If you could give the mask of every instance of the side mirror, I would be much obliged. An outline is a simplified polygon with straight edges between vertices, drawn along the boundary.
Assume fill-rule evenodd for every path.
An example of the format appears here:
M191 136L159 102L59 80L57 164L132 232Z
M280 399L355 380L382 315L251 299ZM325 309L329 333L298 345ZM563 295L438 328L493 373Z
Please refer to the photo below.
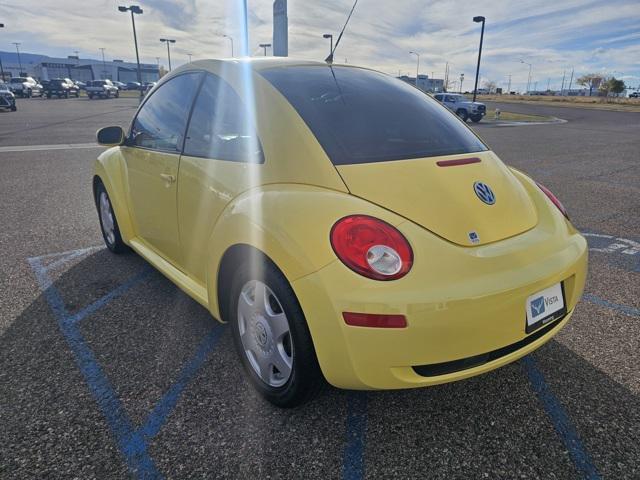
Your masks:
M118 126L111 126L105 127L97 131L97 141L100 145L109 146L119 146L123 144L125 140L125 134L122 128Z

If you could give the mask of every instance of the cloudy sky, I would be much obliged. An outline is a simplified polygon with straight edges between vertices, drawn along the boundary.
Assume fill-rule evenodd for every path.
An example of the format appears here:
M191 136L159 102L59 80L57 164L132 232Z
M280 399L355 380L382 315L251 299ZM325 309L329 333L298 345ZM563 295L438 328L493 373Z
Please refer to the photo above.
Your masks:
M471 88L481 27L471 21L474 15L484 15L487 19L480 81L491 80L506 88L510 74L513 89L525 89L529 67L519 60L533 64L533 80L539 88L559 88L564 73L575 67L576 75L593 71L621 77L635 88L640 84L640 3L636 0L570 0L474 1L432 0L359 0L358 6L336 55L336 61L365 65L393 74L415 74L415 57L407 53L413 49L421 54L421 73L443 78L446 61L450 64L451 78L465 74L465 84ZM0 32L0 50L12 51L11 42L22 41L22 51L65 57L79 49L81 57L99 58L99 47L105 47L107 58L134 59L130 18L117 10L118 0L2 0L0 4L0 21L6 25ZM194 59L230 56L230 42L222 34L233 36L239 49L241 16L240 0L142 0L137 2L145 11L137 20L141 56L144 62L166 61L166 50L158 40L162 35L177 39L172 56L174 65L188 60L187 53L192 53ZM322 33L338 33L352 5L352 0L289 0L289 47L291 56L322 60L328 53L328 41L322 38ZM248 0L250 37L249 50L252 55L262 55L259 43L272 41L272 0Z

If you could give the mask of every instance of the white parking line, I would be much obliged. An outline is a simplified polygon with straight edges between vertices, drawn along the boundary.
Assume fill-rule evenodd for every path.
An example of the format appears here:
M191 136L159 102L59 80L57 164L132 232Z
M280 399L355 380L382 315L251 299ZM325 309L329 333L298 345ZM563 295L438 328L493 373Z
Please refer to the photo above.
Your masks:
M22 152L35 151L58 150L81 149L105 148L96 143L82 143L80 144L64 144L42 145L9 146L0 147L0 153L9 152Z

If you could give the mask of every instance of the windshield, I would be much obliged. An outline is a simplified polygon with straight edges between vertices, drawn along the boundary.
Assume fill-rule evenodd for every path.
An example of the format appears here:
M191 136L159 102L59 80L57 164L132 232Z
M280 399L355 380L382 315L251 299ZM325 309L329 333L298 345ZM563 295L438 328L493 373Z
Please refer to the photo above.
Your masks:
M333 163L337 165L374 162L470 153L487 150L486 146L462 123L429 96L402 81L371 70L347 67L300 66L268 69L262 72L263 76L283 94L310 128Z
M23 83L27 81L27 79L23 77L20 77L16 78L11 78L10 82L13 83Z

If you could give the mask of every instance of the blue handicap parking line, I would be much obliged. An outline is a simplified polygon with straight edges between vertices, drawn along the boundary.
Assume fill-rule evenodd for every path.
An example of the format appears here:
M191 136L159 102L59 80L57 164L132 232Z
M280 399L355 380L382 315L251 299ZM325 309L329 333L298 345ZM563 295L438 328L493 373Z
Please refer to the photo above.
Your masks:
M367 416L367 392L348 392L347 408L346 439L343 461L343 474L342 478L346 480L359 480L363 478L364 466L364 445L366 432Z
M52 254L28 259L46 300L56 319L61 332L74 355L78 367L116 439L117 445L133 475L141 479L153 479L162 478L149 454L147 442L158 433L175 406L184 389L196 374L216 345L223 329L222 325L216 324L202 342L190 361L184 366L177 380L164 395L157 404L142 427L136 429L127 414L115 391L78 328L78 323L125 293L148 277L151 269L147 268L88 306L73 314L67 311L63 297L59 290L54 286L49 274L53 270L96 249L96 247L57 254ZM52 262L44 265L43 260L57 258Z
M615 303L603 299L593 294L585 293L582 298L587 301L595 304L601 306L617 311L624 314L628 316L636 317L640 317L640 309L633 307Z
M593 480L600 479L600 476L591 459L580 439L569 417L563 408L561 404L546 382L543 374L538 368L534 359L531 355L527 355L522 361L529 380L534 391L541 402L554 427L568 451L571 458L576 468L584 479Z

